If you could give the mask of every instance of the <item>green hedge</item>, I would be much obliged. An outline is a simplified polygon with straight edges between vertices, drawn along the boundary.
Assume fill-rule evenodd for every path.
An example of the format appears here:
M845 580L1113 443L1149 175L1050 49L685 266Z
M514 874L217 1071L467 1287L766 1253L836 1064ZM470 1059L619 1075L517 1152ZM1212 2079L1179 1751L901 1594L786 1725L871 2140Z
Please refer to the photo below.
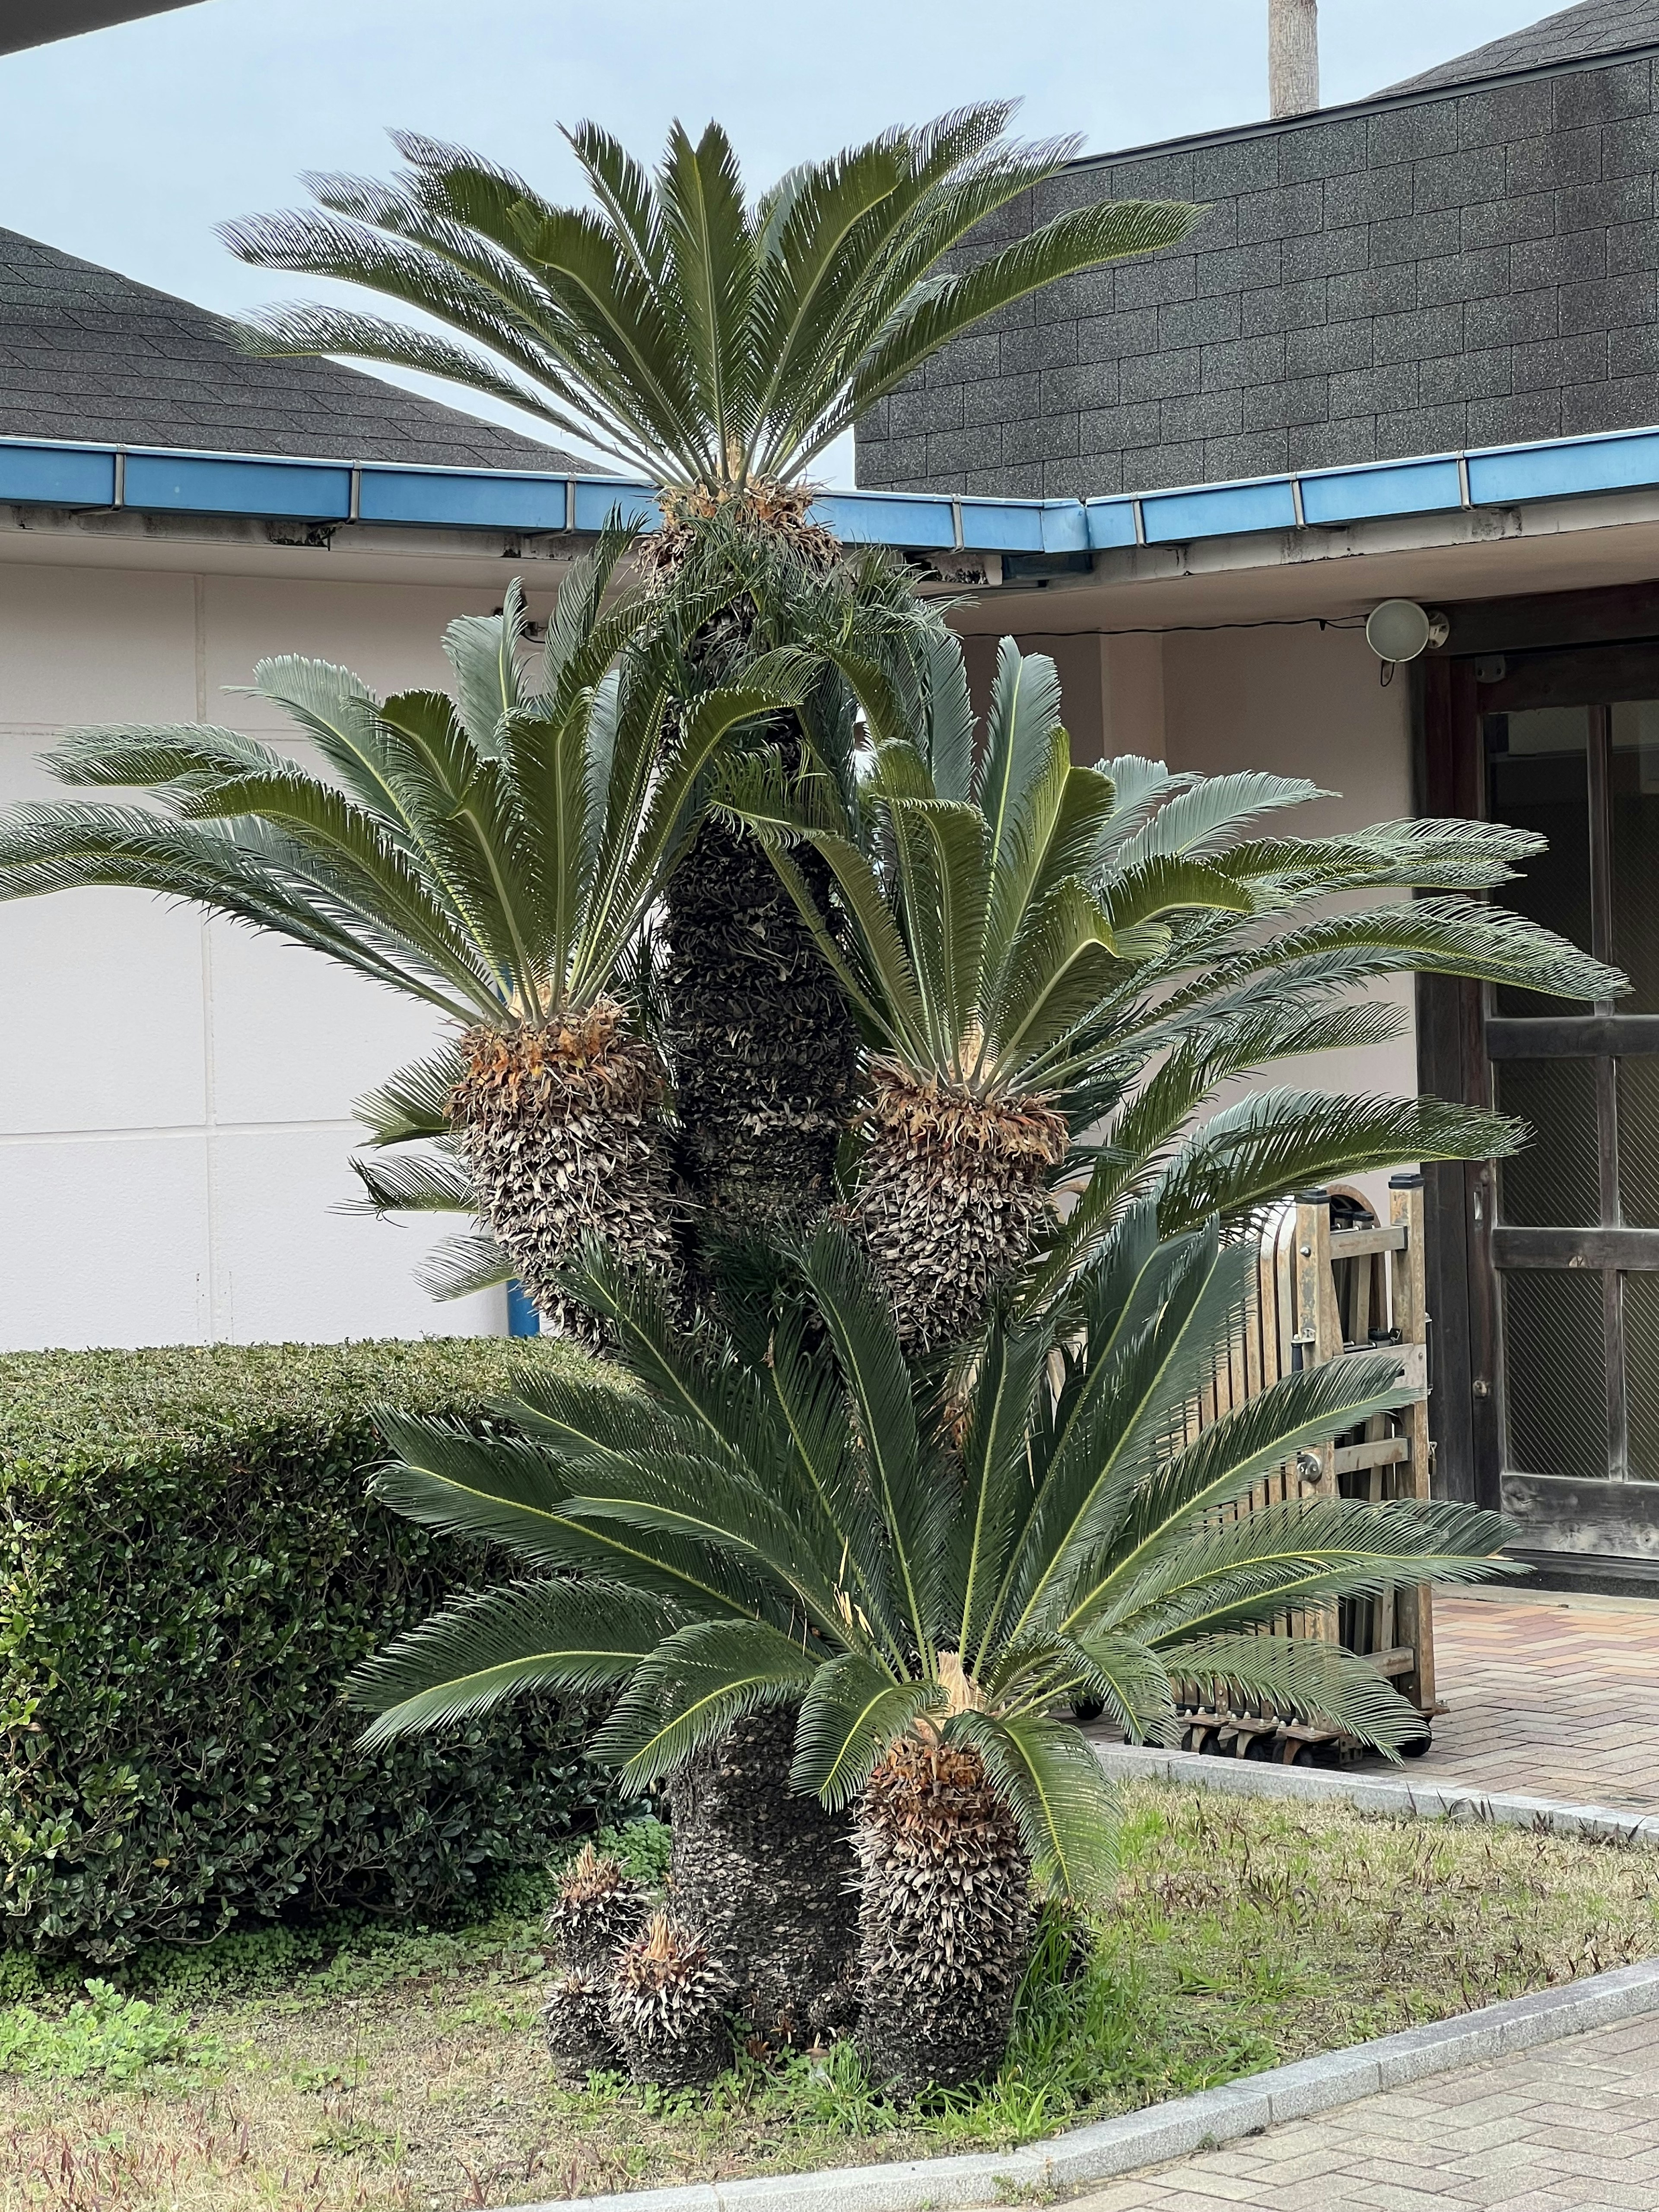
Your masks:
M486 1880L539 1862L559 1837L590 1816L602 1785L582 1756L582 1717L538 1700L482 1723L363 1756L339 1686L356 1660L459 1589L489 1579L483 1555L388 1514L364 1497L364 1472L381 1453L367 1410L379 1402L477 1419L523 1361L580 1358L564 1347L483 1340L4 1355L0 1370L0 1940L106 1962L147 1941L199 1942L236 1922L354 1905L401 1914L460 1905Z

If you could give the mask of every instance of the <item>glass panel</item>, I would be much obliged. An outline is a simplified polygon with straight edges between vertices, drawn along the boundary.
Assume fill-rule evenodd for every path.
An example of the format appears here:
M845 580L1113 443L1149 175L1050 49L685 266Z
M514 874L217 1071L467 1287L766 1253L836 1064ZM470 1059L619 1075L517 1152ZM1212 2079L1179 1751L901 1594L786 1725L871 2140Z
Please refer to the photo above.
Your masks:
M1589 709L1576 707L1534 709L1485 717L1489 813L1492 820L1540 832L1548 839L1548 850L1523 864L1524 877L1501 887L1502 902L1588 948L1591 943L1588 759ZM1585 1011L1579 1004L1506 987L1495 993L1498 1014L1518 1017Z
M1621 1209L1625 1221L1634 1227L1659 1227L1659 1058L1627 1058L1617 1063L1620 1179Z
M1534 1129L1534 1141L1499 1165L1500 1219L1510 1224L1577 1226L1595 1224L1601 1220L1597 1126L1594 1060L1553 1060L1499 1061L1493 1067L1496 1099L1502 1112L1525 1119Z
M1598 1271L1516 1270L1502 1276L1510 1468L1517 1472L1601 1480L1607 1474L1602 1276Z
M1623 1278L1626 1344L1626 1387L1630 1476L1634 1480L1659 1480L1659 1274L1632 1273Z
M1630 974L1632 994L1616 1003L1620 1013L1659 1012L1659 701L1621 702L1613 706L1610 787L1613 921L1613 958Z

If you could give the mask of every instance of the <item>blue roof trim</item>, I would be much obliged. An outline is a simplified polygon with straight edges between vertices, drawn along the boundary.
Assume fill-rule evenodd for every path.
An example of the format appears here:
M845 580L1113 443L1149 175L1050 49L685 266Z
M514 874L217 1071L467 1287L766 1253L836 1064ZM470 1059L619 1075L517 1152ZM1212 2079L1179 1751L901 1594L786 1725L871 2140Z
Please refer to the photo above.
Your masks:
M1500 448L1469 454L1468 460L1471 501L1474 504L1509 503L1659 483L1659 432L1646 430L1518 448Z
M1133 545L1138 542L1136 526L1136 501L1131 499L1090 501L1085 507L1089 545L1093 550L1109 550Z
M568 525L569 487L567 478L483 471L437 475L421 471L366 466L362 470L358 513L362 520L431 526L563 531Z
M1659 428L1654 428L1103 498L1025 500L852 490L824 493L810 511L846 540L916 550L1064 556L1436 512L1659 487ZM653 486L622 478L192 453L0 437L0 502L334 522L355 520L418 527L593 534L617 512L649 531L661 526Z
M116 460L112 451L18 445L0 447L0 501L95 507L112 506L115 498Z
M1155 544L1295 527L1297 519L1291 478L1263 479L1179 492L1144 495L1139 501L1146 543Z
M131 453L126 458L124 504L145 510L325 520L345 520L351 512L351 471L349 466L297 462L223 459L162 453Z
M1449 458L1426 461L1404 461L1304 476L1299 482L1304 520L1310 526L1331 525L1383 516L1455 509L1463 503L1457 460Z

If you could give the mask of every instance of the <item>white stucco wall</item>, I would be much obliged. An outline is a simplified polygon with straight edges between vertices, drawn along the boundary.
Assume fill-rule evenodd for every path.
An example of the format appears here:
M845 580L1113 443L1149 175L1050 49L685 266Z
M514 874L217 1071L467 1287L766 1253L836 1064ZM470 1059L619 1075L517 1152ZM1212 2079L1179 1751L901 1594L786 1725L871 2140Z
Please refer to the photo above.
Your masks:
M499 1332L506 1324L503 1292L435 1305L410 1279L420 1254L446 1231L420 1222L403 1228L334 1210L353 1197L351 1099L429 1046L437 1031L422 1010L307 952L128 890L71 892L0 908L0 1348ZM440 634L455 613L489 611L500 590L163 573L7 561L0 570L0 802L70 796L34 764L58 730L77 722L213 720L276 742L291 732L257 702L225 696L264 653L290 650L344 662L381 691L445 681Z

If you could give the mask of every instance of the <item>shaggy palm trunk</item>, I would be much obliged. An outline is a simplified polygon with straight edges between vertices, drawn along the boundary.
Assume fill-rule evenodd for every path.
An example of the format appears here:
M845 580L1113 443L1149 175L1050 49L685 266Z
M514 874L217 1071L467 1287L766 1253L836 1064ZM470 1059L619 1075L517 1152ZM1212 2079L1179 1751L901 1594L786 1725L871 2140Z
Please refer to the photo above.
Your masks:
M854 2012L855 1908L851 1820L826 1813L817 1801L787 1789L796 1718L794 1709L768 1709L748 1717L692 1759L671 1784L672 1849L670 1886L677 1915L696 1929L733 1987L735 2008L769 2044L806 2044L851 2026Z
M853 1109L858 1038L845 1002L769 860L750 837L707 821L670 884L665 901L669 950L665 989L684 1181L708 1233L721 1237L811 1219L832 1201L836 1149ZM828 871L814 854L804 865L816 897L828 908Z
M452 1120L483 1215L550 1331L596 1340L594 1322L564 1296L556 1279L559 1269L591 1240L628 1260L671 1271L675 1261L672 1176L662 1115L664 1076L653 1048L627 1032L622 1008L603 1000L580 1015L540 1028L471 1030L461 1042L465 1070L451 1096Z
M994 2074L1006 2052L1018 1987L1030 1947L1032 1929L1029 1865L1012 1814L990 1786L980 1755L970 1747L924 1743L912 1738L901 1742L878 1767L865 1791L855 1845L863 1875L860 1909L860 2045L874 2073L907 2095L977 2081Z
M1065 1157L1070 1139L1065 1118L1038 1097L988 1103L937 1079L917 1078L890 1062L877 1062L872 1070L874 1091L868 1117L872 1133L851 1216L890 1296L899 1333L907 1351L925 1353L960 1343L978 1327L996 1290L1016 1272L1030 1253L1039 1224L1049 1208L1048 1176Z
M609 2006L611 2029L635 2080L671 2091L706 2085L730 2063L732 2046L724 2015L730 1984L698 1933L659 1913L619 1955L611 1982Z

